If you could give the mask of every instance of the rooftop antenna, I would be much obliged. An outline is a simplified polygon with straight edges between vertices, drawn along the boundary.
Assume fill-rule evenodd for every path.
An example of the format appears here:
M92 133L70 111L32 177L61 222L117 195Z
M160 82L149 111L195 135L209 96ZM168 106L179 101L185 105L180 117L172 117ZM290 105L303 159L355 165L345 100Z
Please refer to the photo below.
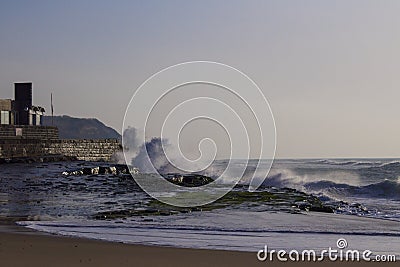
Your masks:
M54 113L53 102L53 97L51 92L51 109L52 123L52 127L53 125L53 119L54 115L53 117Z

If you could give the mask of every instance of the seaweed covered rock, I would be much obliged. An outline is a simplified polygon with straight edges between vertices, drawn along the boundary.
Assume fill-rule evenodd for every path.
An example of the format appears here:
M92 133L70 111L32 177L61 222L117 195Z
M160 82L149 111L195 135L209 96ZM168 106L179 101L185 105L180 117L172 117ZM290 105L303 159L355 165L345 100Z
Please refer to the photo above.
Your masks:
M216 201L200 207L177 207L166 204L154 199L147 200L140 206L130 208L105 211L100 212L91 216L95 219L102 220L122 219L129 217L139 216L143 217L150 216L167 216L182 213L186 213L208 211L220 209L234 209L240 206L257 211L274 211L294 213L309 212L316 212L331 213L336 212L336 206L332 205L327 205L321 201L318 197L294 189L286 188L282 189L270 188L266 188L253 192L249 192L246 187L239 185L224 196ZM176 178L172 173L169 179ZM195 177L200 179L201 176ZM180 179L178 182L182 182Z

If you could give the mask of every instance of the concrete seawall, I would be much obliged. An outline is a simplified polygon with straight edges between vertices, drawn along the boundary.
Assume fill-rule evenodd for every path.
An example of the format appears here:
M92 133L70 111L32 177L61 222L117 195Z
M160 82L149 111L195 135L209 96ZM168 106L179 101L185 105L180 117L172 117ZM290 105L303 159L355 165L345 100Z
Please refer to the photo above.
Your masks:
M4 139L0 141L0 161L7 161L15 159L28 158L37 159L54 156L61 156L73 159L89 161L110 161L116 152L122 151L122 147L119 141L115 139L90 139L76 140L72 139L56 140L21 139Z

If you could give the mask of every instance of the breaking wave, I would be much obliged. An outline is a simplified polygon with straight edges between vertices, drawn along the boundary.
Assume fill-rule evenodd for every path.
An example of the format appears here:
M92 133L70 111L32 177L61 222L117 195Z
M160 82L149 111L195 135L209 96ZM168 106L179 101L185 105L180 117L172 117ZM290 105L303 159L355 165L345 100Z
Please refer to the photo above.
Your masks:
M400 184L396 181L392 181L387 180L377 183L370 184L365 186L353 186L346 184L342 184L336 183L329 181L324 181L309 183L304 185L307 191L318 192L325 193L323 194L339 197L339 196L350 197L377 198L382 198L396 200L400 200Z
M311 161L308 163L314 164L318 164L336 166L350 166L361 167L366 166L364 167L372 166L383 167L381 166L385 165L389 163L383 163L380 161L360 160L337 160L325 159L322 159L318 160Z
M327 159L319 159L321 160L316 160L309 163L325 164L334 165L351 165L359 163L356 161L351 160L349 161L342 161L344 160L338 161Z
M308 193L324 195L337 199L341 199L344 197L380 198L395 200L400 200L400 179L394 180L385 179L381 182L369 183L363 183L361 179L356 174L336 171L330 172L324 174L308 175L299 175L289 170L279 170L277 171L272 171L265 181L263 182L263 186L268 187L286 188L284 187L293 188ZM394 165L386 165L383 167L392 166Z

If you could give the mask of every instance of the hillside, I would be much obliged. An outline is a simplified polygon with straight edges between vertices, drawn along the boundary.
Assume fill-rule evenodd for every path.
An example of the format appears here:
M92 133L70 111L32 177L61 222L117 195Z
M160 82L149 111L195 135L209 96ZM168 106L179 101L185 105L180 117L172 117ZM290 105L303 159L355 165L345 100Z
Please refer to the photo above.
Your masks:
M121 137L119 133L112 128L105 125L97 119L91 118L76 118L63 115L65 116L54 116L53 120L54 124L53 125L58 127L59 131L59 135L61 139L98 139L115 138L120 139ZM43 116L43 125L48 126L52 126L52 120L51 116Z

